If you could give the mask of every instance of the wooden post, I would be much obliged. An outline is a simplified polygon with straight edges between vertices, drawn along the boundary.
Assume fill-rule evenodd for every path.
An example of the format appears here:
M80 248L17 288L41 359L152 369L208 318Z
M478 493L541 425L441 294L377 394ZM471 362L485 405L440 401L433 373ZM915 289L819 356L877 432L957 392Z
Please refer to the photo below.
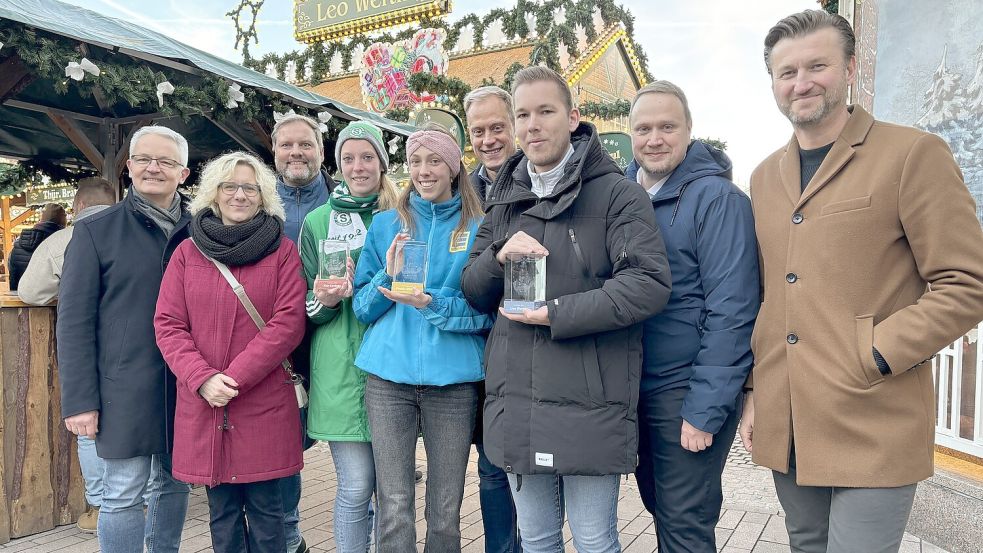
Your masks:
M29 209L17 217L13 217L11 211L10 198L5 196L0 201L0 231L3 237L3 259L7 259L12 248L13 239L13 229L31 216L35 210Z
M60 413L60 395L55 348L55 309L51 307L29 307L16 300L16 296L7 294L0 298L0 400L0 519L0 543L76 521L85 510L84 485L79 466L74 437L64 428Z

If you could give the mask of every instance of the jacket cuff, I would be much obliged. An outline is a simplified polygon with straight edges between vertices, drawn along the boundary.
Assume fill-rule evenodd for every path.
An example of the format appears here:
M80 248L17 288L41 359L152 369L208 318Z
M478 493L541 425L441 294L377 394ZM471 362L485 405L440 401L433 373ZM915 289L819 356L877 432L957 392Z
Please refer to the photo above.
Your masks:
M891 369L888 363L876 348L872 348L873 356L878 369L882 375L887 376L892 373Z

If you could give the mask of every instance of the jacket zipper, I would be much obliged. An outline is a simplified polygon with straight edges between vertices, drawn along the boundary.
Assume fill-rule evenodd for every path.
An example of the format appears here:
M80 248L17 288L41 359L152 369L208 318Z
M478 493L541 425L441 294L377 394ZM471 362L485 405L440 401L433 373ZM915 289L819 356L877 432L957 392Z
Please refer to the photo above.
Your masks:
M570 237L575 254L580 262L582 269L583 274L587 277L590 278L589 268L584 257L578 242L576 238L575 232L572 228L568 228L568 233Z

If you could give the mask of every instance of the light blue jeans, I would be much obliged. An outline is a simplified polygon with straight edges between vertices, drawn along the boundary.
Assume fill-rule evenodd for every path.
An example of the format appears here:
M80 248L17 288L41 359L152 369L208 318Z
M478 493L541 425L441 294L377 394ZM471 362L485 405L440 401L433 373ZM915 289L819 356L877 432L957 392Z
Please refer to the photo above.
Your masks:
M375 488L375 467L371 442L353 442L331 441L329 445L337 477L337 484L333 515L334 537L338 553L366 553L370 548L374 514L371 503Z
M142 551L145 544L147 553L178 553L188 502L190 485L175 480L171 473L170 455L156 454L125 459L104 459L105 465L102 502L98 522L98 538L102 553L132 553ZM148 491L147 514L143 513L144 491Z
M103 485L103 477L105 469L105 463L97 454L94 440L85 436L77 436L77 448L80 466L85 486L85 495L87 504L98 509L102 503Z
M564 553L562 530L564 515L564 502L576 550L580 553L617 553L621 551L617 527L617 509L620 475L590 476L516 475L509 472L508 476L515 504L523 551L527 553ZM520 478L522 487L517 488Z

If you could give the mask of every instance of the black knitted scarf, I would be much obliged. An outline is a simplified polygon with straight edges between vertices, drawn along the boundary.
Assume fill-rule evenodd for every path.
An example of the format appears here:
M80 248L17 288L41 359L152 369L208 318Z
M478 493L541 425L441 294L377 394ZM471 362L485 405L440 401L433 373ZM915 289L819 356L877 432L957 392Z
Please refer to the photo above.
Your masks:
M191 237L205 255L231 266L242 266L254 263L273 253L279 247L283 231L283 221L260 210L251 221L235 225L225 225L214 213L211 209L202 209L193 218L190 228Z

